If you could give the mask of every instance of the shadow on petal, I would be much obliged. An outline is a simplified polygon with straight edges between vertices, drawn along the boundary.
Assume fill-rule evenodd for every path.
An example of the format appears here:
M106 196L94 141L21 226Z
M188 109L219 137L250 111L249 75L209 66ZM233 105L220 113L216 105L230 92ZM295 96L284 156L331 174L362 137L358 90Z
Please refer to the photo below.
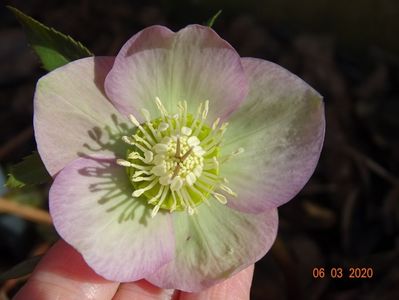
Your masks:
M89 192L97 194L97 204L102 205L105 207L107 213L113 214L115 213L119 214L118 219L118 223L126 222L138 218L141 224L146 225L150 217L151 209L142 199L133 197L132 194L133 189L130 183L127 179L127 175L123 167L116 165L115 160L106 158L101 158L94 156L85 156L85 159L89 159L96 163L94 166L92 162L89 166L80 168L78 172L81 176L88 177L93 177L97 179L88 181L94 182L88 185Z
M151 209L145 202L140 199L132 197L133 186L131 186L124 168L116 164L115 159L111 157L97 155L89 157L81 157L68 164L56 177L50 191L50 211L54 221L54 225L62 238L80 252L88 264L99 274L109 280L123 282L135 281L152 273L171 260L174 250L173 235L171 217L167 214L158 214L156 218L151 218Z
M125 157L127 150L127 145L121 140L122 136L126 135L130 135L134 132L134 128L131 127L126 123L118 119L118 117L115 113L110 115L111 122L104 122L110 124L105 126L102 128L96 126L87 131L88 138L88 142L83 144L83 148L88 150L84 152L81 151L77 153L79 157L91 157L95 153L100 153L106 151L114 153L116 156Z

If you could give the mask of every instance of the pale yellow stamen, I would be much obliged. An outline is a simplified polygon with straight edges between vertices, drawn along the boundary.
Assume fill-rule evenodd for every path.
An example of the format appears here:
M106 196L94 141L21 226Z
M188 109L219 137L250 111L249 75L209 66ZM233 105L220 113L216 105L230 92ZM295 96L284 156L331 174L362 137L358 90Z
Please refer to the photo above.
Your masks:
M243 152L241 147L229 155L219 158L219 148L223 140L223 136L228 126L228 122L220 124L220 118L215 119L210 128L206 122L210 109L208 100L198 106L195 117L189 114L186 101L179 102L177 108L178 113L168 112L159 97L155 97L155 104L161 117L151 120L151 114L145 109L140 110L145 122L141 124L133 114L128 117L137 130L133 136L122 136L122 140L132 148L127 155L127 159L116 159L118 164L128 169L129 178L135 189L131 196L136 197L145 197L148 204L153 205L150 215L154 218L162 208L171 212L178 210L184 210L190 215L196 214L199 203L204 202L208 205L212 205L208 198L211 196L223 205L227 203L227 196L234 196L238 195L227 185L227 180L219 175L219 167L225 162Z

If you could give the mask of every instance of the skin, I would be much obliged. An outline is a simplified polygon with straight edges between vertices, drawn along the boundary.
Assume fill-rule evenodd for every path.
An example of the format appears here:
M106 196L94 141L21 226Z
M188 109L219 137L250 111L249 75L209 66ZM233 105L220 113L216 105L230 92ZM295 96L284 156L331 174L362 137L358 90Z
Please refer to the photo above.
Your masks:
M37 300L48 300L46 299L57 300L87 300L91 299L100 300L129 300L133 299L148 300L165 299L176 300L216 300L220 299L243 300L249 299L250 288L253 274L254 267L251 266L225 281L199 293L188 293L171 290L161 289L144 280L128 283L120 283L108 281L95 273L84 261L80 254L65 242L61 240L54 245L48 252L39 264L28 281L22 288L14 298L14 300L22 300L26 299Z

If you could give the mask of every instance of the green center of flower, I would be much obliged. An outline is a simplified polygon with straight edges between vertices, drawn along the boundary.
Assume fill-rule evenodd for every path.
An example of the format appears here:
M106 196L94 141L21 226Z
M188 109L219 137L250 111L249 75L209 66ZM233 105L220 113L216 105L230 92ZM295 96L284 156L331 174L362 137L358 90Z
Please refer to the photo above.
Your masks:
M169 114L158 97L155 102L162 116L152 120L149 112L143 109L141 112L146 122L140 124L134 116L130 114L130 120L138 128L132 136L123 136L123 141L130 145L126 159L118 159L116 163L126 167L128 176L134 188L133 197L143 197L147 203L154 206L151 214L153 218L160 209L172 211L186 211L191 215L196 212L196 207L203 202L209 204L208 198L212 197L224 204L228 201L224 195L214 191L218 189L233 196L237 195L226 185L227 179L219 176L219 165L234 156L242 152L241 148L226 157L220 157L220 147L223 135L227 128L227 123L220 124L220 119L215 120L211 126L206 125L206 120L209 108L209 102L200 103L195 117L187 111L187 102L178 103L178 114Z

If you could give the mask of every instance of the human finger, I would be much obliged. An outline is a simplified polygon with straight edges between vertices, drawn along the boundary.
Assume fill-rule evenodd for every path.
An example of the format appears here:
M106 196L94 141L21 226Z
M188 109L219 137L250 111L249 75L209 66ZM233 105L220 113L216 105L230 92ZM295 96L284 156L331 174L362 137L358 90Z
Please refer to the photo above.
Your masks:
M113 299L114 300L136 300L134 299L143 300L152 300L177 299L177 292L173 290L162 289L153 285L145 280L141 280L129 283L125 283L121 284Z
M241 300L248 300L250 296L250 289L252 281L253 276L254 266L252 265L228 279L199 293L184 293L182 292L179 299L182 300L213 300L218 299Z
M108 281L95 273L84 261L81 255L63 240L60 240L51 248L36 268L28 281L17 294L13 300L48 300L52 299L63 300L87 300L91 299L100 300L111 300L120 284Z

